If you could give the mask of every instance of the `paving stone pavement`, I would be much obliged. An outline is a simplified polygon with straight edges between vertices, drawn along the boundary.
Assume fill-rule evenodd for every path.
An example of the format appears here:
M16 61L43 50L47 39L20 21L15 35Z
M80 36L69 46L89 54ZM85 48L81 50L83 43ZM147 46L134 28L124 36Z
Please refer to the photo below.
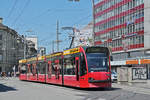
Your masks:
M134 85L133 86L129 85L123 85L115 83L112 84L113 88L111 89L87 89L89 90L85 89L86 90L64 87L62 87L53 85L37 83L33 82L19 81L19 79L17 78L6 78L4 79L0 79L0 100L61 100L59 99L66 100L150 100L150 89L145 87L145 86L149 84L142 85L138 84L138 86Z
M117 88L121 88L125 90L130 91L137 93L146 94L150 95L150 80L147 80L147 83L138 83L130 85L128 84L124 84L112 83L112 87Z

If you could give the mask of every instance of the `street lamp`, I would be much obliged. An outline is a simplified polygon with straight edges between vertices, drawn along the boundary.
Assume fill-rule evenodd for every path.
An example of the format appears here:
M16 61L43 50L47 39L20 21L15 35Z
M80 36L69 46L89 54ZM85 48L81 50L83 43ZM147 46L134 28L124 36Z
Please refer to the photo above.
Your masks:
M95 42L94 44L95 40L95 28L94 30L95 20L94 22L95 17L94 12L95 14L95 7L94 9L95 0L91 0L92 2L92 10L93 20L92 18L93 26L93 35L92 33L93 37L92 35L93 39L93 43L92 43L94 47ZM74 1L77 2L80 2L80 0L67 0L72 2Z
M68 36L72 38L69 48L71 48L72 44L74 48L73 40L74 42L75 35L74 37L75 33L75 30L74 32L75 28L73 27L62 27L63 30L72 30L73 32L73 34L71 34Z

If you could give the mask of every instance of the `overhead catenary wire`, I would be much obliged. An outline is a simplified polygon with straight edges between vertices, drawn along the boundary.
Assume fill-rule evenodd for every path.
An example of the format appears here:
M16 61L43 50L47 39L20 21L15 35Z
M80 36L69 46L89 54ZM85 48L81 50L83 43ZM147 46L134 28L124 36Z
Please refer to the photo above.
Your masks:
M30 24L38 26L37 25L39 24L39 20L37 24L37 21L36 20L43 16L46 16L44 15L49 14L54 15L55 13L62 12L73 12L77 11L77 12L86 10L84 9L49 9L51 8L47 9L43 11L39 14L31 18L29 19L31 19ZM27 27L29 25L25 24L24 23L23 27ZM40 27L42 26L46 26L44 25L40 25ZM50 26L56 25L54 24ZM19 27L21 27L20 25Z
M15 25L16 23L20 18L24 12L26 8L29 4L31 0L27 0L27 1L24 6L21 10L21 11L13 22L12 25Z
M79 20L72 25L75 25L82 22L84 20L92 16L90 13L88 16L83 17ZM50 37L47 37L45 38L39 41L43 42L47 40L44 40L49 38ZM70 40L69 37L68 40ZM63 40L64 41L67 39ZM51 44L50 42L49 44ZM47 43L47 45L48 45L48 44Z
M85 10L86 9L49 9L51 8L44 10L44 11L36 16L31 18L32 19L34 20L41 17L42 16L43 16L50 12L52 13L63 12L72 12L77 11L77 12Z
M9 18L12 14L14 11L17 4L18 0L14 0L16 1L14 2L12 7L9 12L7 17L5 18Z
M83 9L78 10L80 9L75 10L77 9L69 9L70 10L64 9L47 9L47 10L40 14L34 17L34 20L46 14L42 14L44 13L48 13L52 11L53 13L53 10L56 14L56 11L61 11L62 12L67 11L71 11L72 13L72 10L75 11L81 11ZM88 18L92 15L89 15L85 17L80 19L80 20L73 24L77 24L83 22L84 20L88 20L86 19ZM19 19L23 13L24 9L25 11L26 6L24 6L24 8L20 11L22 11L15 20L14 23L15 24ZM22 25L22 27L26 26L27 25ZM27 2L26 5L28 5ZM39 25L42 26L44 25ZM28 1L29 1L30 0L28 0ZM32 24L33 24L33 23L32 22Z
M82 18L73 24L72 23L73 26L80 23L93 15L89 14L89 15Z

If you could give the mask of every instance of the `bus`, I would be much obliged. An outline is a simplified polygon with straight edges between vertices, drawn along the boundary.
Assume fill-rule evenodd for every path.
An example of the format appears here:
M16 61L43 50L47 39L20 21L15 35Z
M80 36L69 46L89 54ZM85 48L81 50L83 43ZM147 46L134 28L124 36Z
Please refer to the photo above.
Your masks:
M69 49L62 52L58 52L43 56L20 60L19 62L20 76L19 75L20 80L34 81L47 83L51 84L55 84L63 86L77 87L82 88L111 88L111 73L110 56L110 52L109 48L105 47L95 46L87 47L89 46L80 46L80 47ZM24 69L24 71L21 70Z

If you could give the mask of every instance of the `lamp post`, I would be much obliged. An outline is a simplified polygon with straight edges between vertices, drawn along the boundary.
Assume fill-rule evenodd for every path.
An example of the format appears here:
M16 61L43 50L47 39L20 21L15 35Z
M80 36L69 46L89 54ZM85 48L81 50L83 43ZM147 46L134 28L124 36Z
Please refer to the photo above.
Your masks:
M91 0L92 2L92 12L93 20L92 18L93 28L93 32L92 36L93 38L93 42L92 44L94 47L95 43L95 28L94 27L95 23L94 19L95 21L95 13L94 15L95 11L94 4L95 4L95 0ZM74 1L75 2L80 2L80 0L67 0L72 2Z

